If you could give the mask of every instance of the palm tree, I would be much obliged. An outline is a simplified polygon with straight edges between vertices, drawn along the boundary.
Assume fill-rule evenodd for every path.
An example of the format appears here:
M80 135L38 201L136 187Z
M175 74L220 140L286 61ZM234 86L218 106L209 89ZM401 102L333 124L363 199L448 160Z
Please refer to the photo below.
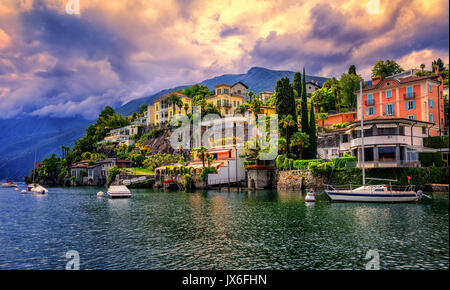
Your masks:
M295 133L294 133L291 138L291 146L299 146L299 150L298 152L299 160L303 159L302 158L302 154L303 148L305 148L309 146L309 135L303 132L299 131Z
M293 115L286 115L281 118L280 122L282 126L286 131L285 130L286 144L286 157L289 153L289 145L288 147L289 141L289 136L288 131L289 133L289 128L293 127L295 124L295 122L292 116Z
M205 146L201 145L200 147L196 148L195 148L192 150L198 154L196 155L200 155L200 159L201 157L203 167L205 167L205 157L206 153L208 150Z
M280 150L281 148L282 153L285 150L286 146L286 139L282 137L280 137L278 141L278 146Z
M317 116L317 120L322 122L322 130L324 130L324 121L328 119L328 113L319 113Z
M184 103L184 107L185 113L186 115L189 109L189 104L188 103Z
M207 158L205 159L207 159L208 167L212 167L211 166L214 161L214 155L210 154L207 154Z
M176 106L177 106L181 109L183 107L183 103L181 98L180 96L176 94L173 94L169 96L166 101L169 106L172 105L173 107L173 112L172 117L175 117L176 110Z
M424 71L425 65L426 64L421 64L420 67L422 71Z

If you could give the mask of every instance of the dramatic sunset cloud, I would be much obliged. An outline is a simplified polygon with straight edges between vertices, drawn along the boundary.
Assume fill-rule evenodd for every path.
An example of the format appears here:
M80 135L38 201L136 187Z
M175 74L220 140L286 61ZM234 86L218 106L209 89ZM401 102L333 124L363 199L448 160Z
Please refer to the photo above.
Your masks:
M423 62L429 68L433 59L442 58L447 65L449 58L449 1L380 1L378 8L375 1L304 1L282 0L273 1L193 0L166 1L80 0L80 14L66 14L66 0L31 1L2 0L0 4L0 119L28 115L72 116L79 115L92 119L106 105L118 106L130 100L156 93L161 89L190 84L224 73L243 73L253 66L263 66L271 69L298 70L305 66L308 74L327 77L340 76L352 64L356 65L358 73L369 79L372 65L379 59L395 59L406 69L417 67Z

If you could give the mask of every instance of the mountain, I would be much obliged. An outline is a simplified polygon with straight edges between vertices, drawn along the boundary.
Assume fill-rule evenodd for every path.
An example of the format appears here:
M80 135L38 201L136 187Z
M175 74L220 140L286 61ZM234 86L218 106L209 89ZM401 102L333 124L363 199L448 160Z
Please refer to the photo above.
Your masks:
M75 141L83 136L88 125L94 122L86 120L81 117L62 118L44 117L27 117L23 118L0 120L0 179L6 178L6 159L8 159L8 177L17 180L22 180L24 176L28 175L33 166L35 150L37 150L38 155L36 160L41 160L45 157L47 157L54 153L61 157L61 145L72 147ZM263 91L274 91L277 80L283 77L288 76L292 82L295 71L282 71L272 70L260 67L254 67L244 74L226 74L199 82L213 91L215 85L223 83L233 84L240 81L246 84L250 90L256 93ZM179 89L185 89L187 85L163 90L153 95L131 101L119 108L115 108L117 112L125 115L129 115L137 111L142 104L151 104L155 98ZM317 81L321 86L328 78L312 76L306 76L307 81Z
M0 179L9 178L21 181L29 172L33 167L35 153L37 150L37 159L38 161L54 153L61 157L60 145L73 146L74 142L83 136L88 125L92 122L84 119L75 117L69 118L35 117L27 117L25 118L20 118L0 120L0 132L2 133L0 137Z
M260 67L253 67L244 74L227 74L205 80L199 83L206 86L211 90L213 90L215 86L222 83L233 84L240 81L247 85L252 92L257 93L264 91L274 91L275 89L276 81L285 76L289 77L292 83L295 72L289 71L282 71L272 70ZM125 115L129 115L139 110L139 107L143 104L151 104L154 99L178 89L183 89L188 86L181 86L163 90L151 96L133 100L122 106L116 111ZM306 75L306 82L312 81L317 82L321 87L328 78L316 76L310 76Z

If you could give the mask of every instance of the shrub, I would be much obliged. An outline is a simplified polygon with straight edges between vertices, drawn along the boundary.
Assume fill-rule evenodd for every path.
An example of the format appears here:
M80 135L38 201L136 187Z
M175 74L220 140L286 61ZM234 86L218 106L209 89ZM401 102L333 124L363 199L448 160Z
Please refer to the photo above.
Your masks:
M193 184L194 182L192 176L188 174L186 174L183 176L185 189L191 189L193 188Z
M120 169L115 165L116 166L111 167L108 172L107 184L109 185L115 180L116 176L116 175L120 173Z
M210 174L217 173L217 169L214 167L204 167L204 169L203 167L199 176L199 179L200 181L204 181L206 178L207 174Z
M440 136L428 137L423 139L423 145L426 147L438 149L443 148L449 148L449 136L447 135L442 135L444 136Z
M333 162L324 162L320 163L316 162L312 162L309 167L310 170L312 175L316 177L323 175L325 175L331 173L333 166Z
M332 161L334 165L334 168L338 169L347 167L347 164L351 164L348 162L355 163L357 162L357 158L354 156L345 156L343 157L338 157L332 158Z
M419 161L421 162L421 166L424 167L434 166L441 167L443 163L442 160L442 156L440 152L419 152Z
M276 159L276 168L279 170L283 170L283 168L285 157L284 155L278 155Z

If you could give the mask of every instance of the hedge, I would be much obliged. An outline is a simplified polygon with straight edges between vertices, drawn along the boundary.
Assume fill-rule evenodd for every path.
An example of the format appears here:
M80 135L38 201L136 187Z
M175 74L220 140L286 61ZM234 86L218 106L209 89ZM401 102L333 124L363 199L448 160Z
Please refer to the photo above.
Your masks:
M421 162L421 166L423 167L427 167L434 166L441 167L443 164L442 156L440 152L419 152L419 161Z
M294 169L295 170L299 169L300 170L304 170L309 169L312 164L317 163L321 163L324 161L321 159L297 160L291 159L292 158L287 158L283 155L279 155L276 159L276 168L279 170L290 170Z
M423 139L423 145L426 147L438 149L443 148L449 148L449 137L448 135L445 135L441 136L427 137Z
M342 157L338 157L332 158L332 161L335 169L346 168L348 164L354 163L356 166L357 158L354 156L346 156ZM352 162L350 163L348 162Z

